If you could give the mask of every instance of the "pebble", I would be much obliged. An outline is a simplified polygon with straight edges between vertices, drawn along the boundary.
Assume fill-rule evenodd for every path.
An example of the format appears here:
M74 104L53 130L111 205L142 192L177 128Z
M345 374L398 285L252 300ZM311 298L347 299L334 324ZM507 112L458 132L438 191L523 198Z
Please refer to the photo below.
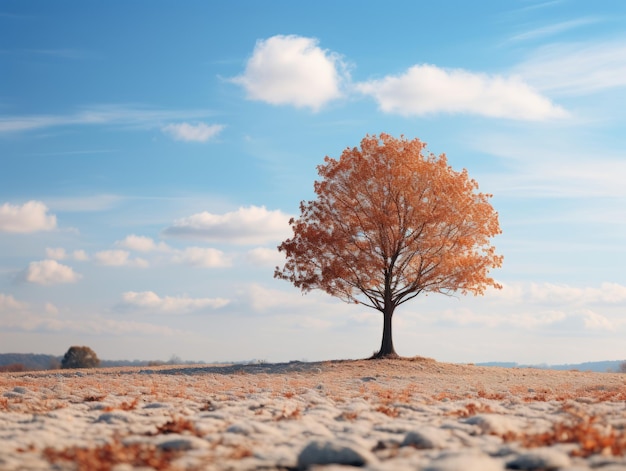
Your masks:
M417 430L409 432L404 438L401 446L411 446L420 449L427 449L444 448L449 440L450 434L443 430L427 426Z
M507 469L534 471L532 470L550 471L556 470L568 467L572 464L569 456L557 450L546 448L541 448L523 453L516 457L512 460L507 462Z
M307 444L298 456L297 465L299 469L307 469L313 465L326 465L335 464L353 466L362 466L377 461L372 453L353 444L326 440L322 441L318 440L314 440Z

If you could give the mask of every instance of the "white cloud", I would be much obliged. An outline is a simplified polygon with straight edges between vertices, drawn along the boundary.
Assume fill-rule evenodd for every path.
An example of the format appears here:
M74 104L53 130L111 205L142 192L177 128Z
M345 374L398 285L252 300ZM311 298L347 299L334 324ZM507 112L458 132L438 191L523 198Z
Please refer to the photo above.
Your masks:
M89 260L89 258L85 250L75 250L72 255L74 259L74 260L81 261L85 261Z
M39 231L49 231L56 228L56 215L48 215L48 208L42 202L36 201L30 201L20 206L7 203L0 206L0 232L19 233L31 233Z
M87 253L83 250L76 250L69 254L67 252L64 248L46 248L46 255L47 259L57 260L58 261L63 260L67 258L71 258L78 261L85 261L89 259Z
M151 238L143 236L138 236L134 234L131 234L121 241L117 241L115 245L139 252L151 252L155 251L166 252L171 250L169 246L162 242L157 243Z
M288 36L279 35L257 41L252 57L248 60L244 74L231 80L243 86L246 90L249 99L262 101L276 105L290 105L318 110L328 102L341 97L341 83L347 76L344 65L337 54L319 48L317 39L292 35Z
M224 267L228 267L232 265L232 260L221 251L213 248L189 247L184 250L177 253L171 260L175 263L180 263L196 267L211 268Z
M549 45L538 49L528 60L516 67L515 72L538 89L565 95L585 95L608 89L626 86L626 39L592 43L562 43Z
M67 255L65 249L61 248L46 248L46 257L49 259L57 260L61 260L65 259Z
M73 271L71 267L59 263L55 260L42 260L44 261L31 262L25 273L25 280L29 282L45 285L48 285L64 283L73 283L77 281L81 278L81 275Z
M54 304L50 303L46 303L44 308L46 313L53 315L57 315L59 311L58 310L58 309Z
M186 123L169 124L161 128L164 133L169 135L176 140L190 142L206 142L215 137L223 130L225 126L217 124L210 125L200 122L195 124L191 124L184 122Z
M5 313L11 311L15 311L25 309L27 305L23 303L16 300L13 296L0 293L0 313Z
M284 254L279 252L277 248L269 249L271 248L258 247L247 252L247 258L253 265L262 266L270 266L275 267L284 264L285 260L286 260Z
M191 298L186 296L172 297L170 296L160 297L155 293L151 291L137 292L130 291L122 294L124 304L131 306L166 313L183 313L206 308L220 308L228 304L229 300L222 298Z
M382 79L356 84L356 89L365 94L374 97L382 111L407 116L418 116L437 113L474 114L491 117L525 120L541 120L566 117L568 113L538 93L518 77L481 74L458 69L444 69L431 65L415 65L401 76L388 76Z
M164 235L185 238L193 238L213 242L222 242L240 244L263 244L269 242L278 242L289 235L290 228L288 222L290 217L279 210L269 211L264 207L251 206L246 208L240 208L236 211L220 215L207 212L198 213L175 221L173 225L164 230Z
M102 265L109 266L130 266L144 268L150 264L145 260L138 257L134 258L130 258L130 252L123 250L108 250L106 251L97 252L94 256L95 260Z

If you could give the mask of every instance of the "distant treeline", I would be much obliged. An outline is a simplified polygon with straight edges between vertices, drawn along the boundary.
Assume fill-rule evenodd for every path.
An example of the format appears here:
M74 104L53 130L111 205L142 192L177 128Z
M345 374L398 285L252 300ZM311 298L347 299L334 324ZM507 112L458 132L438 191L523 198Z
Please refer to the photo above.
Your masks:
M10 372L31 371L57 369L61 368L61 363L63 356L58 356L43 354L37 354L31 353L27 354L17 353L0 353L0 372ZM172 364L204 364L205 362L184 361L177 357L173 356L170 360L166 361L154 360L150 361L138 360L101 360L100 367L150 366L154 366Z
M523 365L513 362L493 362L477 363L478 366L495 366L507 368L532 368L556 370L575 370L583 372L591 371L592 372L626 372L626 360L615 360L613 361L609 361L587 362L575 364L571 364L549 365L545 364L533 365Z

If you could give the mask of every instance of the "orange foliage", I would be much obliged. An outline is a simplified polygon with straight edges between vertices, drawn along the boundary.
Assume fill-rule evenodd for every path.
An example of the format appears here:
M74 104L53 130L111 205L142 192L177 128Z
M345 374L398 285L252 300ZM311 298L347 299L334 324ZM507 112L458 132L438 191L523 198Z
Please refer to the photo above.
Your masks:
M318 199L300 203L300 218L289 221L294 235L277 248L287 256L283 269L276 268L275 277L289 281L305 292L320 289L347 302L355 302L377 309L390 317L396 307L423 292L483 294L487 287L501 287L489 275L490 269L501 266L502 258L490 244L490 239L501 232L497 213L489 202L490 195L477 192L478 186L465 169L457 173L448 164L445 155L436 156L425 152L425 144L418 140L397 139L387 134L364 137L359 148L346 149L338 161L326 156L325 163L317 168L321 179L313 184Z

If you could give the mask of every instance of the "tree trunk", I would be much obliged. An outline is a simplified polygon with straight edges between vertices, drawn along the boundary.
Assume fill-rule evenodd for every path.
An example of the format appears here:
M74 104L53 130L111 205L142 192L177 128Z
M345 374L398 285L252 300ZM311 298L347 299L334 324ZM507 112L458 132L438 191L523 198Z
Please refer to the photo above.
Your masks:
M395 351L393 344L392 333L392 319L395 306L391 305L387 305L382 313L384 318L383 335L380 349L372 358L376 359L389 358L399 358L399 355Z

